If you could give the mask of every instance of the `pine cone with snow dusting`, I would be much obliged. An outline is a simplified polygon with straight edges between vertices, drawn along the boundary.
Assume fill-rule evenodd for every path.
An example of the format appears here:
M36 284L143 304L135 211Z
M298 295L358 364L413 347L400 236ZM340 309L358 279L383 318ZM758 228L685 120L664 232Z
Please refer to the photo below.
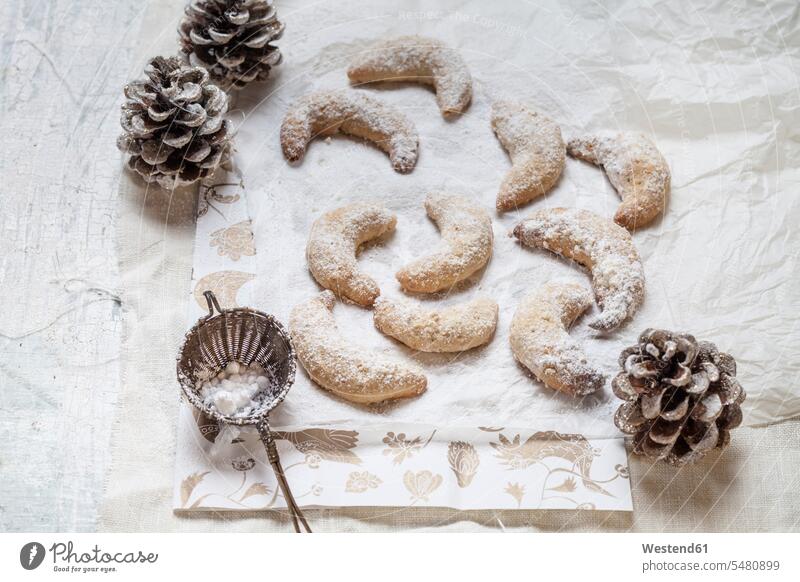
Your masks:
M622 370L611 383L614 393L626 402L620 406L615 416L615 423L621 431L634 437L634 452L678 466L697 461L714 448L724 448L730 442L730 432L742 422L741 404L747 395L736 378L736 364L734 358L725 353L719 352L713 343L703 341L699 342L691 335L647 328L640 336L638 344L622 351L619 362Z
M118 149L130 155L127 165L149 183L156 183L168 190L193 183L213 173L221 163L226 161L230 153L232 134L229 124L224 118L228 105L228 97L224 91L209 81L209 73L203 68L185 66L179 57L156 57L150 61L145 69L145 78L129 83L124 89L126 100L122 107L121 125L124 131L117 141Z
M192 0L186 8L184 16L179 26L181 48L191 65L204 67L211 73L213 80L226 90L240 89L253 81L263 81L267 79L272 68L281 62L281 53L272 43L281 38L285 27L278 19L272 0Z

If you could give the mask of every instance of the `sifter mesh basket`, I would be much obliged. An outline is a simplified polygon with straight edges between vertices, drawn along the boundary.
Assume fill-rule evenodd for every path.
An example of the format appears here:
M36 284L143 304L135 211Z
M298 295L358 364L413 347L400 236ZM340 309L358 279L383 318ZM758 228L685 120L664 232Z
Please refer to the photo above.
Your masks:
M311 530L293 496L281 465L275 440L269 428L268 419L269 412L282 402L295 380L296 364L294 348L286 329L272 316L249 308L221 309L213 293L207 290L204 294L208 303L209 314L198 321L187 333L177 362L177 377L184 395L194 407L218 422L240 425L255 425L267 453L267 458L274 470L297 533L302 525L309 534ZM248 365L256 363L262 366L270 380L269 386L256 394L258 406L245 417L228 416L203 401L198 389L199 385L219 373L230 361Z
M282 402L295 380L296 365L295 354L289 335L283 326L273 316L248 308L220 309L212 292L206 292L206 297L209 302L209 315L201 319L187 333L178 361L177 372L179 382L187 399L196 407L215 420L238 425L257 424L261 418ZM203 402L198 390L198 385L217 374L229 363L234 361L247 365L258 363L264 368L270 380L269 388L258 393L259 407L248 417L226 416Z

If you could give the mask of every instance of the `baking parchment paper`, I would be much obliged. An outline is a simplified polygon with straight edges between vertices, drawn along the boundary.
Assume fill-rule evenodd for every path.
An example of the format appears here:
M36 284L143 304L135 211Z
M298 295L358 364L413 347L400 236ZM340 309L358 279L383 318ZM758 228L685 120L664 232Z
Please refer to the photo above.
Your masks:
M582 341L592 361L613 376L619 351L648 326L689 331L735 356L746 391L745 424L771 423L800 414L797 312L800 307L798 284L799 160L798 5L790 1L742 8L727 3L671 2L368 2L291 2L278 5L287 30L280 44L285 62L274 71L272 85L247 90L239 96L234 115L240 115L236 158L244 173L258 251L258 278L247 284L254 305L286 321L293 305L321 291L307 270L304 254L310 224L325 211L356 200L378 199L398 214L397 233L361 253L361 266L380 283L384 296L402 295L393 272L439 242L436 230L421 206L428 191L444 190L469 196L491 210L501 179L511 164L488 124L491 101L502 97L525 101L560 123L565 138L589 131L638 130L653 138L672 169L672 192L664 217L633 235L647 271L647 298L637 315L614 334L598 338L587 325L592 312L576 324L572 334ZM495 253L484 273L445 296L417 299L429 306L465 301L480 292L495 297L501 308L497 334L489 346L458 355L419 355L374 330L371 311L338 302L334 313L342 332L364 346L418 361L429 376L429 391L418 398L378 408L353 405L330 396L299 371L295 389L273 417L274 424L345 423L355 426L387 420L452 426L513 425L599 436L619 434L611 421L617 403L607 386L604 394L575 401L546 389L515 363L507 341L512 313L525 293L555 277L590 284L584 271L547 253L520 248L507 233L533 209L575 205L611 218L619 200L601 170L570 158L557 188L519 212L494 217ZM385 154L368 144L340 136L312 142L303 162L293 168L282 158L277 131L288 104L308 91L347 86L347 60L377 38L419 33L441 39L460 51L474 76L474 101L465 116L449 122L440 117L431 89L412 84L359 87L397 107L413 119L420 133L420 158L413 174L394 174Z

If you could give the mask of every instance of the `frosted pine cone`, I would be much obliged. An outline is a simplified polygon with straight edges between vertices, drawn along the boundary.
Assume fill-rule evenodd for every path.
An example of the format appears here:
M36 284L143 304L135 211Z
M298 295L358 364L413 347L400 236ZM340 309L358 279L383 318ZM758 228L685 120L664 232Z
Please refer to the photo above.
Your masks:
M284 26L278 19L271 0L192 0L187 7L179 28L181 46L191 65L204 67L210 72L214 81L227 90L240 89L252 81L263 81L268 78L271 68L279 64L281 60L281 53L272 43L282 37Z
M126 101L122 107L121 125L124 131L117 141L119 149L130 155L128 165L148 182L155 182L166 189L191 184L211 174L228 156L231 145L231 130L224 118L228 105L228 97L219 87L209 82L209 73L202 68L185 66L179 57L156 57L150 61L145 70L146 77L124 86Z
M634 452L678 466L697 461L713 448L724 448L730 442L730 431L742 422L741 404L747 396L736 378L736 362L730 355L719 352L714 344L709 342L697 342L693 336L661 330L647 329L640 335L638 344L622 351L619 364L623 369L612 382L614 394L626 401L617 411L614 422L621 431L634 436Z

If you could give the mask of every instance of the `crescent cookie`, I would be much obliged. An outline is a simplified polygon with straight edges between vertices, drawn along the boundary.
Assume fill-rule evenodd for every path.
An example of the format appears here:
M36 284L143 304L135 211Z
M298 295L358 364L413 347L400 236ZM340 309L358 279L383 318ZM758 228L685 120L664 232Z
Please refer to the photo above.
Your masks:
M568 208L555 208L539 211L521 222L514 229L514 235L524 245L549 250L581 264L590 270L596 299L603 312L590 326L596 329L605 331L613 329L634 313L643 301L645 282L642 264L629 232L609 220L585 210Z
M336 296L330 291L324 291L313 298L294 307L290 316L290 332L300 362L314 381L322 387L347 400L359 403L374 403L392 399L415 396L425 391L428 379L416 368L354 344L339 333L332 312Z
M478 298L468 302L437 310L427 310L403 300L395 301L380 298L375 302L374 323L377 329L414 349L425 352L461 352L484 344L490 341L495 331L498 318L498 304L489 298Z
M611 183L622 199L614 218L616 223L630 230L646 225L655 219L665 207L670 185L670 171L666 161L653 143L644 135L637 133L620 133L614 136L590 136L572 139L568 142L567 151L572 156L602 167Z
M309 141L318 136L331 135L340 132L369 140L382 150L388 153L394 169L400 173L408 173L415 167L418 154L418 135L414 124L398 110L366 94L350 90L337 90L312 93L301 98L290 107L283 120L280 132L281 144L285 158L291 162L303 159Z
M532 371L537 378L550 388L576 396L582 396L600 390L606 381L604 375L589 364L583 350L568 334L568 330L576 318L592 304L592 294L580 285L572 283L548 283L536 291L524 297L513 316L510 331L510 342L513 354L520 363Z
M411 263L397 272L396 277L405 291L424 293L431 293L452 287L456 283L465 279L483 267L492 255L493 236L491 218L485 210L461 196L438 193L432 193L426 198L425 205L427 214L437 225L444 243L442 248Z
M447 116L464 112L470 103L472 95L472 78L463 60L457 52L436 39L417 36L406 36L378 42L353 60L347 72L349 79L355 83L369 83L379 81L412 81L433 85L438 105L443 115Z
M565 147L558 124L540 113L520 103L509 101L498 101L493 104L491 120L492 127L497 137L510 156L512 163L512 167L503 180L497 196L496 206L499 211L507 211L515 209L546 193L555 185L562 173L566 161Z
M380 289L374 280L360 271L356 259L357 248L365 242L395 230L397 220L394 214L380 205L368 202L358 202L327 212L313 223L305 252L309 270L320 285L364 307L369 307L380 294Z

